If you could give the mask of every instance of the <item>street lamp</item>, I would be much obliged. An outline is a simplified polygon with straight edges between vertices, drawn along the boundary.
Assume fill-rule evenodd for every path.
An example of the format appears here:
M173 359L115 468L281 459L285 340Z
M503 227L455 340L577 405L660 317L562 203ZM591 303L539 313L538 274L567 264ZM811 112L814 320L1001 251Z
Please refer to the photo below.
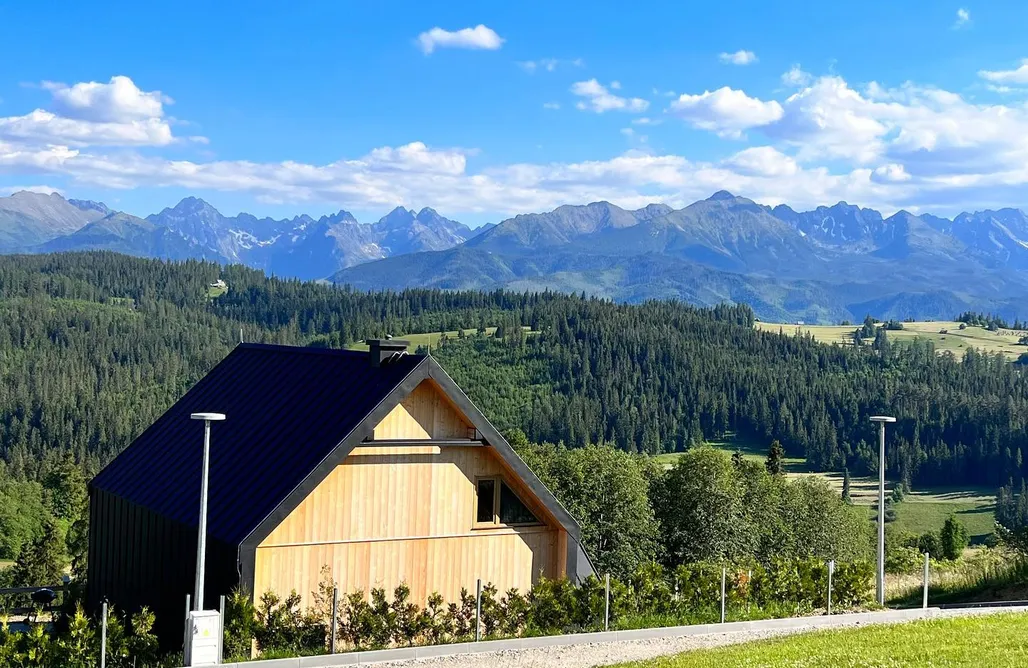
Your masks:
M200 412L190 414L191 420L204 420L204 441L201 486L200 513L199 518L195 593L193 601L193 611L203 611L204 578L207 513L208 483L210 437L211 421L225 421L226 415L219 413Z
M895 423L897 418L889 416L872 416L870 420L879 424L879 482L877 572L877 599L879 604L884 606L885 596L885 582L884 578L885 548L884 528L885 524L885 423Z

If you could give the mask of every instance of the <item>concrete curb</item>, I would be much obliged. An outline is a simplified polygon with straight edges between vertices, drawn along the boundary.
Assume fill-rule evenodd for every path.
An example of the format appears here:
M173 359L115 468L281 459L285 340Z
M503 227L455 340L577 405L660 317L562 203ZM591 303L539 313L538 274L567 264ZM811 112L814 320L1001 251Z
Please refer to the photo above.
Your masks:
M356 652L328 655L222 664L227 668L331 668L440 657L561 646L586 645L624 641L631 641L762 630L805 629L811 630L864 624L891 623L940 617L940 608L914 609L842 614L829 616L802 617L630 630L523 638ZM1024 611L1028 608L1001 607L975 609L976 614Z

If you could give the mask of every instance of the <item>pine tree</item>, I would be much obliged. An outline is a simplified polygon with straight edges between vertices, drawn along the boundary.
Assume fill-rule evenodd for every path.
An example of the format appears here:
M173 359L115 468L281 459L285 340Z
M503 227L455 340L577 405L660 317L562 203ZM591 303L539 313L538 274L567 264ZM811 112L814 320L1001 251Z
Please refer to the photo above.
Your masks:
M23 546L13 567L13 580L17 586L51 586L60 582L64 565L64 549L63 540L56 522L51 519L46 521L42 535L35 540Z
M773 475L781 475L784 471L783 466L784 450L779 440L775 439L771 444L765 466L768 472Z
M851 503L851 481L848 467L844 469L844 474L841 498L846 503Z

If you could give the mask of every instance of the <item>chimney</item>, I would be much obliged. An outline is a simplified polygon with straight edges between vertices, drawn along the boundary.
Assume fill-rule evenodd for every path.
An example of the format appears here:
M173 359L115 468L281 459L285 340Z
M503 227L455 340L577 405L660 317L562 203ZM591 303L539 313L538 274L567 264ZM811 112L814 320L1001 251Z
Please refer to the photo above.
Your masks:
M369 358L370 362L373 367L379 367L388 363L391 358L401 355L406 353L409 346L409 342L405 340L395 339L369 339L365 342L369 345Z

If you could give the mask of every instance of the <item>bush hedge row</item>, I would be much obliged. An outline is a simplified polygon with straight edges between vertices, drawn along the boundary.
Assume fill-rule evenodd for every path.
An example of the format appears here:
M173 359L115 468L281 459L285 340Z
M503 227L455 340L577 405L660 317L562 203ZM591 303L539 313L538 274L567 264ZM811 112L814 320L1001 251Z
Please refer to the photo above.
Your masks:
M726 612L730 620L806 615L827 606L828 568L822 560L774 560L768 564L742 562L729 564L695 563L668 570L657 564L642 565L624 580L610 580L610 626L618 629L714 622L719 619L722 568L726 569ZM475 637L476 595L463 589L457 601L447 602L436 592L423 605L411 600L409 586L401 583L390 595L383 588L340 595L337 616L337 651L469 641ZM540 579L526 595L515 589L500 593L490 582L482 587L480 634L487 639L595 631L603 628L606 596L604 582L592 576L578 586L567 579ZM284 599L268 591L253 604L246 592L234 592L226 614L226 657L235 660L248 658L254 641L262 658L323 653L327 649L333 583L325 570L322 580L309 608L301 609L301 597L294 592ZM838 563L832 581L833 609L863 608L873 603L873 566L866 562Z

